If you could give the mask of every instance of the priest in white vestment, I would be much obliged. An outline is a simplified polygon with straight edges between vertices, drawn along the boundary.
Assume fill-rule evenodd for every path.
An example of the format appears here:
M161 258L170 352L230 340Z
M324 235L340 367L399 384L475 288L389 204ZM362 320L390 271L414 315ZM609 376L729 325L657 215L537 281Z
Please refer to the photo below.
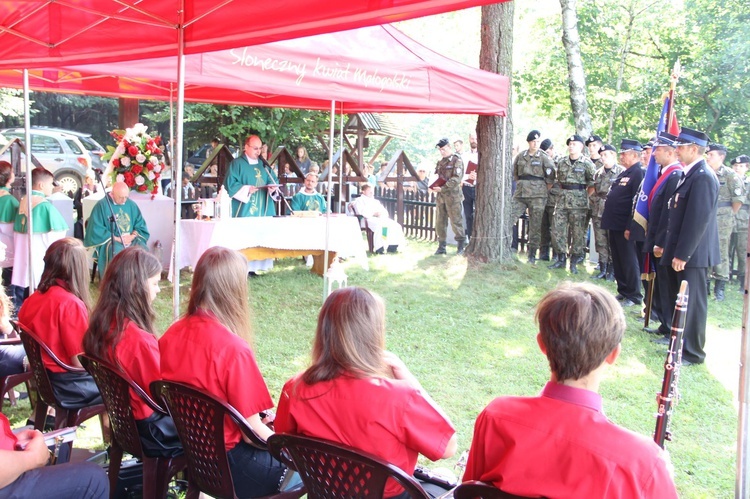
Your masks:
M365 218L369 228L374 232L373 243L373 251L380 254L386 251L393 253L397 251L398 247L406 244L406 240L404 236L402 226L395 221L390 219L388 212L382 203L374 198L374 190L372 185L366 184L361 187L361 195L352 203L352 207L356 214Z

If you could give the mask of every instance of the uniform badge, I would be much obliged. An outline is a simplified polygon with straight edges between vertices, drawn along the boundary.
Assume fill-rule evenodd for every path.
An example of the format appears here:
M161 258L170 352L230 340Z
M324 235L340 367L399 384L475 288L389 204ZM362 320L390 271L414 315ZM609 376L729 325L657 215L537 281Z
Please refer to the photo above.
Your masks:
M625 186L629 183L630 179L630 177L627 177L620 179L620 184L621 186Z
M546 173L548 176L551 175L552 171L552 168L547 168L546 171Z
M736 189L735 190L735 195L740 195L742 192L743 191L739 188L738 188Z

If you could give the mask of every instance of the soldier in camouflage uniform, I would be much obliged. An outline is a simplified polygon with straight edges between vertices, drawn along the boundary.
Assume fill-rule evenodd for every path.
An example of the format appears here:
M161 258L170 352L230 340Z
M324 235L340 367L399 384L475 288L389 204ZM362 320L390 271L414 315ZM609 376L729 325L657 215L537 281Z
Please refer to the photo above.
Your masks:
M603 142L600 136L592 135L586 139L585 144L589 154L589 158L594 165L596 171L598 171L603 165L599 151L603 146ZM590 195L589 200L589 205L586 216L585 226L587 229L595 216L596 217L593 199ZM590 242L587 240L585 241L586 247L590 247ZM579 263L583 263L583 254L578 262ZM593 229L589 236L589 237L594 236Z
M737 261L737 268L740 293L745 291L744 285L746 269L746 261L748 230L748 226L750 222L750 179L745 176L750 165L750 157L746 155L741 155L730 161L735 172L743 182L744 186L744 192L743 203L740 209L735 215L735 222L734 231L731 238L735 239L734 251L734 255Z
M465 235L462 210L463 194L461 188L461 183L464 168L461 158L452 152L449 140L443 137L436 145L442 157L437 163L435 173L437 174L439 183L445 182L441 185L430 189L437 193L436 202L435 228L439 245L435 255L446 254L447 225L450 220L457 244L457 254L463 255L465 244Z
M726 282L729 280L729 242L735 223L734 214L738 212L743 203L744 193L744 186L742 180L734 171L722 164L727 155L726 147L720 144L709 144L706 153L706 162L716 174L720 185L718 199L717 220L721 262L712 268L712 274L708 275L714 278L714 296L717 301L723 301Z
M566 140L569 155L560 160L557 165L557 180L560 184L562 190L555 209L553 225L553 241L555 250L558 254L557 259L549 268L564 268L566 264L568 233L572 232L571 245L570 272L577 275L577 259L584 255L586 213L589 204L587 192L593 192L593 183L595 172L595 167L588 157L583 156L584 139L578 135L573 135Z
M556 171L554 168L551 177L552 185L548 193L545 210L542 216L540 242L539 259L545 261L550 261L549 251L552 244L552 236L551 231L555 205L560 193L561 189L559 185L556 181ZM550 139L544 139L541 144L540 149L545 153L555 166L557 159L554 153L554 146Z
M516 182L516 188L513 199L511 220L516 221L528 208L529 216L529 229L528 262L532 264L536 263L536 253L540 246L541 239L542 217L546 205L548 191L554 180L554 165L547 155L539 149L541 140L539 131L534 130L527 135L528 149L518 154L513 163L513 175Z
M594 190L590 197L592 209L592 216L596 250L598 254L599 266L599 273L593 277L597 279L603 279L609 276L614 280L614 273L611 258L607 230L601 228L601 218L604 208L606 199L613 181L625 169L617 163L617 150L611 145L607 144L598 151L598 160L602 166L598 168L594 177Z

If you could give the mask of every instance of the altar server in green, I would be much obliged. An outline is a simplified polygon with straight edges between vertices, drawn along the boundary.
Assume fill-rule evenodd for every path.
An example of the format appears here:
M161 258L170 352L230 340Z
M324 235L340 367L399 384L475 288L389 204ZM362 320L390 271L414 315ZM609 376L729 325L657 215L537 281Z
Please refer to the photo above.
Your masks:
M22 197L19 205L19 209L14 222L14 267L11 282L12 297L15 309L19 310L27 293L30 284L29 267L33 272L33 281L37 286L44 268L44 258L47 248L54 242L65 237L69 227L60 213L46 198L53 193L53 174L41 166L32 170L31 174L32 188L32 235L28 235L28 207L27 196ZM30 245L33 251L33 262L29 258L29 249Z
M11 193L11 186L15 178L11 164L6 161L0 161L0 241L5 247L5 256L0 263L0 267L2 267L2 285L6 287L10 286L11 277L14 258L14 247L13 243L15 218L18 212L19 202Z
M110 210L106 197L99 200L89 216L85 231L84 244L87 248L94 248L100 279L102 279L109 260L115 255L127 247L137 245L147 248L147 243L150 236L147 225L137 204L129 198L130 188L123 182L116 182L110 192L106 194L110 199L119 232L115 229L114 236L114 251L112 251L112 234L110 222Z
M297 211L318 211L321 213L326 213L326 203L325 199L316 189L318 182L318 175L311 172L306 174L304 184L304 188L293 196L291 203L292 210Z
M271 194L275 191L276 187L264 187L270 185L278 184L278 180L270 169L265 167L259 157L262 146L262 141L258 136L252 135L247 138L244 147L244 154L231 162L224 183L226 189L232 200L232 217L241 217L273 216L276 214L275 207Z

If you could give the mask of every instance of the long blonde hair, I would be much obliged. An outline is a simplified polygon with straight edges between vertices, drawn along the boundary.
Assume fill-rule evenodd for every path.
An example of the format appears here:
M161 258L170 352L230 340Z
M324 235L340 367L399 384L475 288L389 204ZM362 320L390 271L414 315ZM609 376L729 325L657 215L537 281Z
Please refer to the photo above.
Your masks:
M302 374L302 380L308 384L334 379L345 372L358 377L392 377L392 371L388 369L384 361L385 343L385 306L383 300L377 295L363 288L357 287L347 287L336 290L330 294L320 311L312 353L312 365Z
M247 279L247 263L245 258L236 251L220 247L212 247L203 254L195 267L187 313L188 317L201 310L206 311L214 315L223 326L252 344L252 336L251 317L248 302Z

